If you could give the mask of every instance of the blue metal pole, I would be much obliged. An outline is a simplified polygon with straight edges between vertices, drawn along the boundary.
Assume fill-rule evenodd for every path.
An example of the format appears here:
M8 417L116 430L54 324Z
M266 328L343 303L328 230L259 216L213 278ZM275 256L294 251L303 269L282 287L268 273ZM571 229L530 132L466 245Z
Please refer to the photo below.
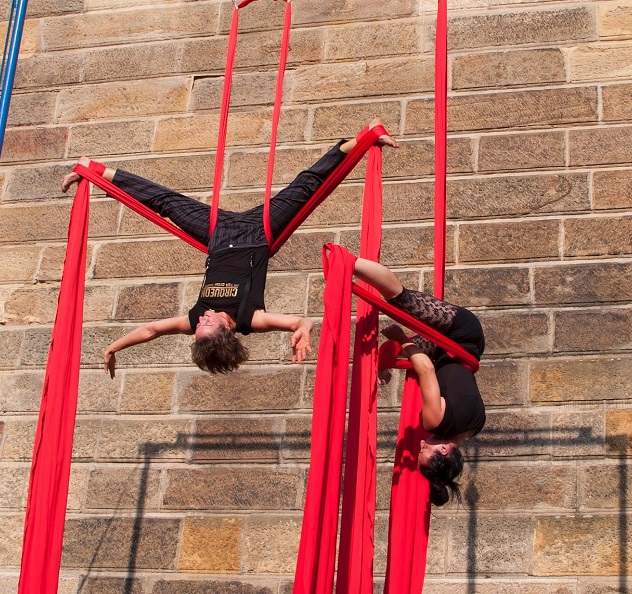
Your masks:
M7 60L2 79L2 85L0 95L0 154L1 154L4 137L13 85L19 50L28 0L17 0L17 6L15 14L15 21L13 27L9 24L7 35L11 34Z

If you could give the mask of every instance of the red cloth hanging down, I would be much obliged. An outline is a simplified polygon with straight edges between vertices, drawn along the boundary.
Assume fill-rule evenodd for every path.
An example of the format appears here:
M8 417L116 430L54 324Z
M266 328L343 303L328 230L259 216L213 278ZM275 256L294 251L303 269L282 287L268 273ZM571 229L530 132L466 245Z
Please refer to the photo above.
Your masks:
M366 301L360 300L357 305L355 339L347 437L341 528L336 588L336 594L373 594L373 570L377 455L377 356L379 311ZM363 200L360 251L360 257L376 261L380 259L382 214L382 150L375 146L369 150ZM365 289L377 295L377 290L364 283Z
M89 210L89 182L83 179L77 188L70 219L67 250L59 292L57 313L53 327L34 446L30 476L22 550L21 571L18 589L18 594L53 594L57 592L60 567L78 391L82 330L83 305Z

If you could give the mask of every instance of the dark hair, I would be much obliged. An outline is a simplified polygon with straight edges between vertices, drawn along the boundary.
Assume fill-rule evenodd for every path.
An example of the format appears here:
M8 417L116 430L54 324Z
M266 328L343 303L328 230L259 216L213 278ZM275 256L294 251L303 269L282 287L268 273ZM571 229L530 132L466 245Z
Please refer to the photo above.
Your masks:
M432 503L437 506L441 506L447 503L451 499L456 499L460 504L461 496L459 486L455 481L460 475L463 469L464 462L463 457L460 451L457 447L453 447L446 455L436 452L425 465L420 465L420 471L430 482L430 498Z
M247 360L249 355L248 349L243 345L233 332L224 326L221 326L212 336L203 338L195 341L191 346L192 360L199 368L212 374L229 372L238 368L240 364Z

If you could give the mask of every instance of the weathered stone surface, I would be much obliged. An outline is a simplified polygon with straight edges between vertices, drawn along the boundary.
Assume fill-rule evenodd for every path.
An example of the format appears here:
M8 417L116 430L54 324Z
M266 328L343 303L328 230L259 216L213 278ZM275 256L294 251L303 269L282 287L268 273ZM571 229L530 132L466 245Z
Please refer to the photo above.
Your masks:
M603 39L628 39L632 38L632 7L619 2L619 5L600 7L599 16L599 36Z
M581 219L569 219L564 222L564 253L568 256L593 256L620 255L632 253L632 217L617 217L615 218Z
M618 510L626 507L632 495L632 482L629 465L626 460L612 461L601 460L596 463L585 463L579 467L579 502L581 510Z
M570 463L564 464L553 464L549 462L531 463L519 463L510 464L504 463L482 463L475 465L470 464L465 466L464 474L461 480L461 486L464 496L464 505L478 512L482 510L523 510L554 509L575 511L577 503L577 482L575 465Z
M282 271L313 270L321 268L321 254L323 244L335 241L335 233L333 230L328 232L314 232L310 233L296 232L293 235L284 245L270 262L269 269L272 271Z
M305 309L305 303L307 292L307 274L301 275L270 275L267 279L265 297L267 312L292 313L302 315Z
M625 399L629 396L629 387L632 380L632 366L628 358L581 358L565 360L537 361L531 363L530 385L531 387L530 400L535 403L545 404L549 402L594 401Z
M632 51L632 46L619 44L614 45L596 45L579 46L570 50L569 62L570 66L570 82L588 82L623 79L629 79L632 69L631 63Z
M621 578L617 579L597 578L593 579L589 578L580 579L578 581L578 594L625 594L626 586Z
M503 406L514 405L522 405L526 403L528 396L528 368L525 362L509 361L483 361L476 377L478 385L487 406L499 405Z
M79 11L83 8L84 2L81 0L31 0L28 5L28 13L29 18L37 17L48 16Z
M140 514L145 511L158 509L160 502L160 472L149 467L149 462L141 467L98 467L90 472L85 507L89 509L106 509L119 510L130 509L135 510Z
M179 562L179 569L186 571L202 571L216 573L238 573L240 569L244 526L244 517L186 517Z
M118 406L121 383L117 375L116 379L112 380L101 371L93 372L84 369L80 374L78 405L79 412L113 412L117 410Z
M300 397L302 371L296 367L277 367L267 366L263 368L256 368L238 371L228 376L218 375L214 376L197 372L180 374L178 380L178 409L182 412L196 412L230 410L238 411L263 410L287 410L297 407Z
M294 74L293 81L290 92L290 101L297 103L316 100L320 101L358 97L365 97L429 92L432 88L433 70L433 61L423 59L401 59L362 61L334 64L327 64L299 67Z
M606 410L606 450L610 455L621 456L629 455L629 452L632 448L631 430L632 426L632 411L629 409L623 409L617 410Z
M79 417L75 425L72 456L74 461L89 461L94 460L97 448L101 426L101 420L86 419Z
M244 571L249 573L266 574L292 573L295 568L301 529L301 516L269 516L249 515L246 521L244 533Z
M463 262L484 262L493 261L546 259L559 257L560 222L553 220L539 220L535 221L510 222L482 224L459 224L459 260Z
M269 106L272 102L276 87L276 74L272 72L243 72L245 73L234 73L231 96L231 107L236 108L242 108L248 106ZM211 76L196 76L191 94L190 110L220 109L223 85L223 77ZM289 71L284 78L284 97L290 91L293 76L293 72Z
M395 137L400 133L399 127L401 106L399 102L393 101L383 101L385 102L361 103L350 103L318 106L314 108L314 116L311 136L313 140L348 138L366 126L373 118L378 117L382 120L386 129Z
M496 594L500 591L504 594L575 594L576 588L576 580L561 581L559 578L552 581L546 581L542 579L521 578L519 582L512 578L498 579L485 578L480 580L460 579L446 579L445 577L435 578L430 577L424 581L424 594L467 594L471 591L473 583L477 594Z
M135 569L159 569L164 570L175 569L175 559L181 520L173 519L144 518L138 521L132 518L95 517L67 520L65 527L62 567L68 568L77 567L109 568L121 571L129 570L130 554L134 555Z
M173 317L177 315L180 309L179 305L180 297L180 285L176 283L148 283L150 284L125 286L119 289L114 319L121 320L150 320Z
M629 208L632 204L632 177L629 170L620 170L616 171L596 171L593 175L593 197L595 209L608 209Z
M534 134L525 134L501 136L482 136L479 142L478 171L488 171L516 170L527 169L546 169L563 167L565 163L565 153L566 145L564 133L538 133Z
M0 565L4 567L10 566L19 567L20 563L23 531L23 525L24 519L22 514L18 515L3 515L0 524Z
M310 416L293 416L286 420L285 433L281 440L281 449L284 460L297 460L308 461L310 456L312 421Z
M156 373L143 370L139 372L127 371L124 376L123 392L121 398L121 411L144 414L159 413L167 413L171 410L175 380L175 373Z
M163 498L163 509L207 509L211 510L228 508L245 509L249 508L282 510L289 509L296 509L299 503L298 496L303 484L303 478L294 471L276 471L272 468L260 466L256 468L219 468L207 467L198 470L180 469L171 469L167 471L168 485Z
M4 138L2 155L4 162L16 162L50 160L62 158L64 154L68 132L67 128L63 127L55 128L41 128L15 129L7 131Z
M23 460L30 461L33 453L33 447L36 425L36 418L20 419L13 418L5 422L3 434L2 457L3 460Z
M87 576L82 583L81 589L86 594L117 594L123 591L132 594L143 594L143 588L141 579L133 579L118 577L109 577Z
M626 163L632 162L632 152L627 141L630 134L631 128L625 127L616 127L614 128L599 128L580 130L572 130L569 134L570 165L574 166Z
M567 89L520 91L499 94L495 93L460 96L451 98L448 102L449 115L448 126L449 131L500 129L508 128L517 129L588 122L597 123L597 95L595 87L580 87ZM405 134L424 133L432 133L434 124L433 100L421 99L407 102Z
M99 441L98 455L100 459L116 460L143 459L158 459L181 460L185 459L192 433L192 426L190 422L184 419L173 420L169 419L157 420L104 420Z
M554 319L555 333L554 350L558 352L575 352L608 351L632 348L632 309L602 309L596 310L591 309L582 311L556 312Z
M218 419L204 420L197 420L195 427L195 432L189 439L192 451L192 460L197 462L209 460L231 460L235 462L246 459L253 461L278 461L278 442L284 431L284 423L279 417L266 417L258 419L222 417Z
M0 507L5 508L10 508L17 511L23 507L29 480L29 469L24 466L18 466L12 465L0 467Z
M24 333L20 331L0 331L0 366L3 368L16 368L21 359L27 359L27 357L21 357L21 351L24 340Z
M490 355L528 353L548 353L551 339L548 316L542 313L522 313L502 312L500 313L479 315L482 324L485 332L485 352Z
M538 85L554 83L563 83L566 79L564 57L560 49L539 49L466 55L455 57L452 64L452 89L467 89L497 87L513 87L527 85Z
M68 156L99 155L132 154L148 152L151 144L154 131L154 123L147 121L140 121L136 122L112 122L73 126L69 129Z
M216 594L275 594L277 591L277 583L262 584L260 580L255 583L244 582L244 581L232 579L219 581L198 579L192 580L176 580L170 581L162 580L158 580L153 587L150 594L206 594L209 592Z
M35 281L39 283L61 281L66 252L66 246L54 247L45 248L35 276ZM86 273L88 273L91 264L92 254L92 246L88 245L86 261Z
M399 150L386 152L384 155L383 176L388 177L406 178L432 175L434 171L434 142L429 140L420 141L401 142ZM448 140L448 156L447 167L448 173L473 173L474 150L471 140L462 138Z
M357 0L333 0L327 4L314 0L307 0L296 7L294 22L299 25L349 21L351 19L355 21L362 20L371 20L384 17L383 5L362 2ZM410 0L394 0L389 6L388 14L389 18L405 17L414 15L414 3Z
M29 57L24 56L20 58L16 71L14 83L14 89L21 89L36 88L76 83L80 83L83 67L84 55L77 53L61 53L52 55L40 54Z
M614 515L605 516L573 515L539 517L535 519L535 537L533 565L534 575L558 576L571 575L614 576L620 571L624 572L629 571L629 567L620 567L620 559L630 559L630 544L622 539L620 522L618 517Z
M597 407L583 408L577 411L569 412L562 412L552 415L553 439L553 456L557 458L576 458L590 456L604 456L605 429L603 411Z
M61 19L45 19L41 26L43 46L47 51L77 47L88 47L96 45L109 45L119 42L142 41L190 36L198 34L205 34L218 22L218 4L204 4L189 3L186 10L182 10L178 7L150 7L127 11L116 11L90 12Z
M0 282L17 282L32 281L33 279L39 256L41 251L39 247L31 246L24 247L18 246L0 248Z
M592 264L559 266L551 268L538 268L534 270L534 297L537 304L587 303L622 302L628 301L632 295L632 267L626 263L606 263L600 264Z
M13 413L34 412L38 411L43 385L43 373L39 372L28 372L17 374L13 372L9 372L0 374L0 410L4 413Z
M449 541L451 554L447 562L449 572L465 572L467 568L478 572L527 573L532 562L532 552L531 547L533 528L532 520L526 517L504 516L481 517L471 520L461 515L452 523ZM473 535L477 544L473 546Z
M55 113L56 103L58 96L58 92L34 92L32 93L16 94L12 97L11 104L11 108L7 118L7 127L31 125L47 124L53 120Z
M96 119L135 117L186 111L189 81L183 78L172 78L168 79L159 79L113 83L105 85L86 85L64 89L60 91L56 109L57 120L62 123L73 123Z
M632 89L632 85L620 84L622 85L612 85L604 86L602 90L603 109L603 119L606 121L627 121L632 119L632 108L627 100Z

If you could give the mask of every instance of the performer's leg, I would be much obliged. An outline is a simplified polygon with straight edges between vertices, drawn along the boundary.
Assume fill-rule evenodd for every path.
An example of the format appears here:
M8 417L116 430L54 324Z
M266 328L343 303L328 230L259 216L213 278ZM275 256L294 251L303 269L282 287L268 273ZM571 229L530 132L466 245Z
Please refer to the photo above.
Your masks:
M404 288L400 294L388 300L388 302L430 326L444 333L448 331L453 323L459 308L451 304L436 298L427 293Z

